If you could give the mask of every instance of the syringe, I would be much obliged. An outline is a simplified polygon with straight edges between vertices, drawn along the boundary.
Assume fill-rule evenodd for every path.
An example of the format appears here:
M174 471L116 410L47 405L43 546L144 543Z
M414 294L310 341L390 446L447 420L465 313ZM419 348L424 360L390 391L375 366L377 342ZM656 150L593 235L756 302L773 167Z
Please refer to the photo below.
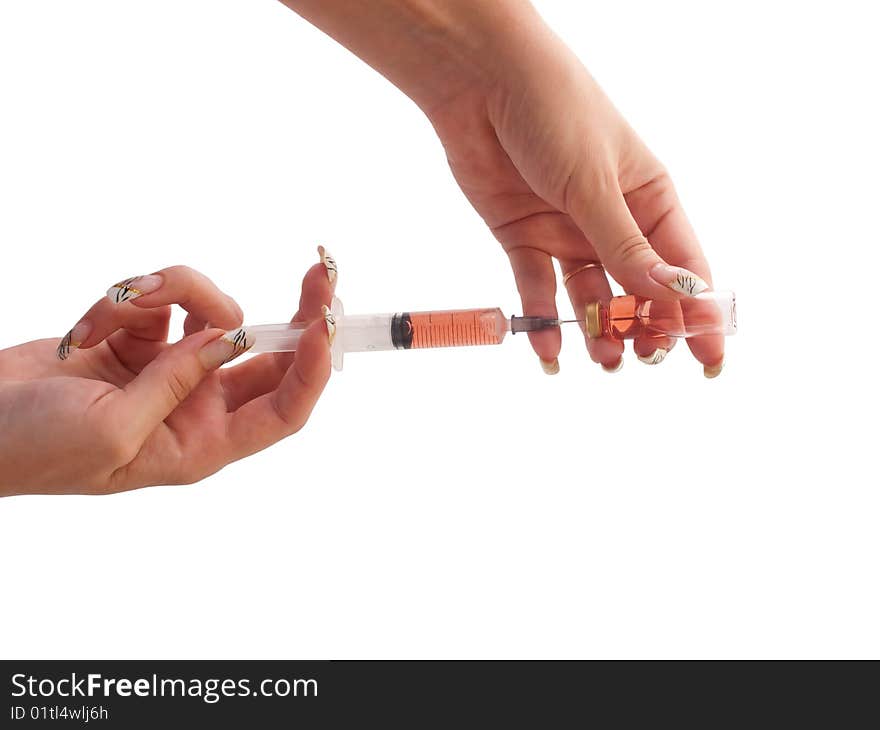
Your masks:
M553 318L530 316L508 318L500 308L496 308L353 315L345 315L341 301L334 297L330 307L335 319L336 331L331 350L334 368L342 370L343 353L499 344L508 333L537 331L560 325L563 321ZM306 323L289 323L246 326L247 335L256 340L248 351L252 353L295 351Z
M638 336L663 335L673 337L687 337L703 334L733 335L736 331L735 297L732 292L706 291L694 297L669 301L647 300L631 296L613 298L604 304L592 303L587 305L584 319L563 320L538 316L507 317L500 308L469 309L353 315L345 315L342 302L334 296L331 304L336 330L331 350L334 369L341 370L344 353L500 344L508 333L540 331L567 323L582 323L589 337L607 337L629 339ZM248 352L295 352L301 335L307 325L303 323L251 325L245 328L248 337L255 340Z

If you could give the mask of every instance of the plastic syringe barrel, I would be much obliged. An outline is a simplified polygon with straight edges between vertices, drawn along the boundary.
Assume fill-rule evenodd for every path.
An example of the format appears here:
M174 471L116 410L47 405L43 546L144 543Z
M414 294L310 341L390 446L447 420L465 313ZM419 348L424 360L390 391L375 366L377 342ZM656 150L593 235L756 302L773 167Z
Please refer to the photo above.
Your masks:
M365 315L342 315L336 319L336 337L334 345L338 340L344 352L354 352L388 350L395 349L391 334L393 314L369 314ZM255 338L255 343L251 349L251 353L270 352L291 352L296 351L300 337L306 325L300 323L257 325L246 328Z

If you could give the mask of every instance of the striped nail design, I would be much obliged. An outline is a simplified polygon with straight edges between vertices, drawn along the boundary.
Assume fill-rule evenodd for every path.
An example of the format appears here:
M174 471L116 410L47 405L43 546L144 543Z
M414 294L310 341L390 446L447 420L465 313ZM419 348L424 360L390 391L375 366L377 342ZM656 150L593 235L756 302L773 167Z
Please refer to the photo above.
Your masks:
M59 360L65 360L70 356L71 352L77 348L80 343L76 343L72 341L73 330L70 330L61 340L57 348L56 353Z
M322 312L326 325L329 343L332 344L336 334L336 322L335 317L326 305L322 305Z
M59 360L66 360L87 338L91 331L92 327L91 323L87 320L81 320L61 339L56 349L56 355Z
M232 347L230 355L224 362L227 363L238 357L252 347L255 341L249 334L245 327L241 327L228 332L220 339L231 343Z
M115 284L107 290L107 297L112 301L117 304L134 299L145 294L151 293L159 288L163 281L162 276L157 274L152 274L133 277L126 279Z
M668 353L668 350L663 348L657 348L654 352L646 356L638 356L638 359L642 362L649 365L655 365L660 363L664 360Z
M331 285L334 285L338 276L338 268L334 257L320 244L317 249L319 254L321 263L325 266L328 279Z
M709 289L709 285L700 277L686 269L661 263L657 263L650 271L650 276L658 283L678 293L688 296L694 296Z

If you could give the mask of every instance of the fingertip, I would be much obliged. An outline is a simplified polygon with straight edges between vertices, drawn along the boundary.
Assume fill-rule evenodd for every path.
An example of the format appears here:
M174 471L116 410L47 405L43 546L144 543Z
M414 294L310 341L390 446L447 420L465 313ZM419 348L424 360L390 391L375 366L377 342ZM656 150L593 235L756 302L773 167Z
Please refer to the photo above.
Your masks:
M561 334L558 328L555 329L528 333L530 343L534 351L542 362L552 363L557 360L561 350Z
M244 314L243 310L236 300L230 296L229 300L233 309L233 313L235 321L234 326L238 326L242 324L244 320Z
M310 267L304 276L302 281L298 315L296 319L301 322L315 319L321 316L321 306L329 304L332 297L332 290L326 274L326 270L323 264L319 263Z
M721 361L713 365L704 365L703 369L704 375L707 379L713 379L717 377L721 374L724 364L723 358Z
M229 330L240 327L244 321L244 314L242 309L238 304L231 296L225 295L226 299L226 306L220 311L215 312L210 322L211 326Z
M633 349L639 361L648 365L658 365L663 361L674 346L675 342L675 338L663 337L639 337L634 340L633 345Z
M725 350L725 337L717 335L705 335L689 338L687 341L688 346L694 356L701 364L710 369L718 368L716 375L720 372L720 367L724 360Z
M621 361L624 350L623 342L609 337L603 337L599 338L587 338L587 346L589 354L594 363L601 365L605 369L616 368Z
M555 358L551 361L547 361L543 359L540 359L540 362L543 372L548 375L557 375L560 371L560 367L558 358Z

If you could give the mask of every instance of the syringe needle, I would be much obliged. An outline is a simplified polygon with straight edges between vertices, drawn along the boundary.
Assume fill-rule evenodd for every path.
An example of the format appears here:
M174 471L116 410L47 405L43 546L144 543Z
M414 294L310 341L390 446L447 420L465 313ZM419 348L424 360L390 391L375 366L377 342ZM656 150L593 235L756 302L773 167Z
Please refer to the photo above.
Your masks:
M510 329L512 334L519 332L528 332L539 331L559 326L566 323L576 323L580 320L565 320L536 316L527 316L525 315L521 317L513 316L510 319Z

